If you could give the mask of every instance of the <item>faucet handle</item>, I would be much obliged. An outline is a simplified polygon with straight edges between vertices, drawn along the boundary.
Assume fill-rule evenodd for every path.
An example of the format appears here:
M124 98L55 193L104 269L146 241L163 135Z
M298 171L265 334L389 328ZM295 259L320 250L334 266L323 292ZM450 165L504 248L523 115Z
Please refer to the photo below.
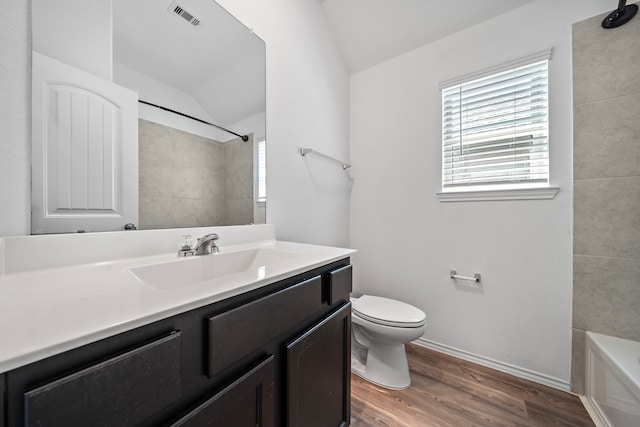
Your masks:
M194 242L192 235L182 235L178 238L177 245L178 243L178 248L181 248L186 246L188 247L192 247Z
M179 247L178 255L179 257L192 256L196 253L193 248L193 239L191 235L182 235L178 240L178 249Z

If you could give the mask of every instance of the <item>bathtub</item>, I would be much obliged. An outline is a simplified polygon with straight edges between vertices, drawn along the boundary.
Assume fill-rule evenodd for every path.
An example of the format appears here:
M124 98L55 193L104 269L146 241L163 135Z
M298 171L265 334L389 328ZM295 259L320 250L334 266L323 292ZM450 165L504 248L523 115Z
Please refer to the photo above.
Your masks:
M586 375L584 404L597 426L628 427L640 427L640 342L636 342L586 331Z

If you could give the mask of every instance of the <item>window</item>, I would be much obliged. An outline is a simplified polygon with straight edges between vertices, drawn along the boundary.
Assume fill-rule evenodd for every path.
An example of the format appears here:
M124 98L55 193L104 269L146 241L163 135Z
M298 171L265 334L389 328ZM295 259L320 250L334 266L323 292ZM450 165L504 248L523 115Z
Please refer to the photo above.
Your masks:
M509 64L499 70L441 85L442 93L442 136L443 140L442 183L443 192L516 189L547 187L549 182L548 108L548 61L550 57L548 53Z
M258 195L257 199L257 203L263 205L266 203L266 143L265 139L258 140L257 155L257 167L258 171L257 175L258 179L257 186Z

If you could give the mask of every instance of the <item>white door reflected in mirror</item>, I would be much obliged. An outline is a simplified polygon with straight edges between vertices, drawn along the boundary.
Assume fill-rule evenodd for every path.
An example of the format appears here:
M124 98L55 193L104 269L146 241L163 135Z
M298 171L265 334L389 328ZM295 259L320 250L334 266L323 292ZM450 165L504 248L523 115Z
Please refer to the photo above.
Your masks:
M136 92L33 51L32 96L32 234L39 234L123 230L126 223L138 223L138 98Z

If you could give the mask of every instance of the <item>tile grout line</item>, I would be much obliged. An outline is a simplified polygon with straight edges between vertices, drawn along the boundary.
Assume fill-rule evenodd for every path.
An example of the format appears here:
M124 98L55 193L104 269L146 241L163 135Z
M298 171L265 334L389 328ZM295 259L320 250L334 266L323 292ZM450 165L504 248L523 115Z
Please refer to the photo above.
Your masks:
M616 260L640 261L640 258L624 257L605 256L601 255L597 255L581 254L573 253L572 255L574 256L590 258L600 258Z
M577 107L597 104L603 102L609 102L616 99L630 97L640 95L640 91L635 92L622 94L608 98L605 98L597 100L579 103L574 103L573 106L574 108Z
M574 182L579 181L584 181L605 180L623 179L630 178L636 178L640 177L640 174L635 174L633 175L620 176L608 177L599 177L579 178L575 178L575 176L573 180Z

